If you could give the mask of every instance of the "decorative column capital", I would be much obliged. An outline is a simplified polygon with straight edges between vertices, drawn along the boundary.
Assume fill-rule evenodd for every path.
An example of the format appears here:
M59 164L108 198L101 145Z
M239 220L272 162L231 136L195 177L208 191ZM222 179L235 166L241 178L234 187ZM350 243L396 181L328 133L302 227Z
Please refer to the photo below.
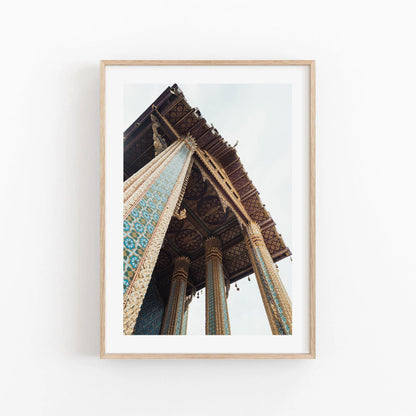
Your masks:
M220 261L222 260L221 241L220 239L214 236L210 237L205 240L205 255L207 260L212 257L217 257Z
M184 141L187 148L192 152L196 150L197 146L197 144L195 138L188 132L186 136L183 136L182 140Z
M244 235L246 242L250 242L255 246L260 246L264 245L264 242L260 227L259 226L256 222L252 222L247 223L245 228L246 232L246 235Z
M190 260L188 257L184 256L179 256L181 257L176 257L174 260L174 266L173 279L181 279L187 282L189 268L190 264Z

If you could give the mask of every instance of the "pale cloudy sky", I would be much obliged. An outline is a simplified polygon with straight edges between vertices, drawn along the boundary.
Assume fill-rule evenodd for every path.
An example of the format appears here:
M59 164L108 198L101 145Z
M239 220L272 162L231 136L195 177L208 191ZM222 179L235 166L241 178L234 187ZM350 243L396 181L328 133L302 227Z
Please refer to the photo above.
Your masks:
M292 236L292 196L291 192L292 182L292 157L291 136L292 114L291 85L271 84L179 84L190 106L198 107L207 123L212 123L225 140L233 146L238 139L237 151L250 178L260 193L261 199L277 224L277 230L281 233L286 244L291 248ZM228 301L229 315L232 335L265 335L271 333L254 274L249 283L247 277L238 282L239 292L232 284ZM133 84L124 86L124 108L125 128L129 127L146 108L165 90L168 85ZM188 335L203 335L205 331L205 289L198 299L194 298L189 308ZM278 263L281 277L290 297L292 285L292 273L290 259L284 259ZM296 253L292 256L296 262Z

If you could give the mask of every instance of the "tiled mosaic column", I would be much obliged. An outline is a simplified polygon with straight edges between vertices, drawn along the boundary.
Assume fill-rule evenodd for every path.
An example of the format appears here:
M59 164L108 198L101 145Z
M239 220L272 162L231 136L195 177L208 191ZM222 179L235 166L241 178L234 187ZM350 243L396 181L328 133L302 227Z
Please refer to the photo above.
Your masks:
M259 227L255 222L251 222L246 226L245 239L250 258L255 274L271 329L274 335L288 335L292 334L292 310L291 303L283 284L278 274L277 269L267 248L264 241Z
M186 177L190 172L192 156L196 146L192 136L178 140L160 154L125 182L124 227L124 308L123 319L124 333L128 335L132 334L161 246L173 213L182 194Z
M182 256L174 260L175 265L170 288L170 292L161 331L161 335L181 335L183 327L185 310L186 294L188 273L189 271L190 259Z
M138 191L146 189L146 184L152 183L170 160L170 156L178 151L178 149L182 143L182 140L178 140L159 154L147 164L134 174L127 179L124 183L124 213L131 208L131 204L126 204L131 198L133 204L135 198L132 198L134 194Z
M221 241L215 237L210 237L205 242L206 270L206 335L230 335L230 328L226 295L225 282L222 262Z
M190 295L186 298L184 311L182 325L181 335L186 335L187 331L188 316L189 306L191 302L192 298L192 295Z

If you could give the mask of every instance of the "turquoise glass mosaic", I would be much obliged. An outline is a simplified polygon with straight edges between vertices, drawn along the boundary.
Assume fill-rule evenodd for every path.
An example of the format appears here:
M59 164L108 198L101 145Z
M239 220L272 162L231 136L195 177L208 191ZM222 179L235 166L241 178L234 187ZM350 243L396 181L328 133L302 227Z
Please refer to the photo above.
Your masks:
M254 247L255 259L256 264L260 271L260 279L265 290L264 290L268 301L271 305L273 303L276 305L280 318L283 323L284 327L283 328L280 321L276 318L275 319L276 326L279 328L279 334L283 335L291 333L290 329L283 311L280 304L274 285L270 277L265 264L264 260L258 247Z
M190 150L185 146L183 146L159 176L155 180L148 190L132 210L123 223L123 241L124 245L123 254L124 282L123 280L123 294L127 291L138 267L143 257L154 230L165 208L166 204L176 182Z
M181 330L183 318L183 310L186 291L186 285L184 282L180 282L180 285L178 303L177 310L178 312L176 316L175 331L175 335L179 335L181 334Z
M214 288L212 270L212 261L208 260L207 263L206 289L206 298L208 313L207 319L208 329L208 335L212 335L216 333L215 317L215 311L214 306L215 308L214 297Z
M221 299L221 306L223 315L224 323L225 335L230 335L230 327L229 323L227 306L226 302L227 302L226 298L225 287L223 269L220 265L220 275L221 283L220 281Z
M172 313L173 307L173 298L172 294L174 293L176 285L176 280L173 280L171 284L170 293L166 312L165 321L164 321L162 329L161 334L167 334L169 324L169 320Z
M136 322L133 334L136 335L159 335L162 323L165 306L163 300L160 295L153 277L148 286L146 294Z

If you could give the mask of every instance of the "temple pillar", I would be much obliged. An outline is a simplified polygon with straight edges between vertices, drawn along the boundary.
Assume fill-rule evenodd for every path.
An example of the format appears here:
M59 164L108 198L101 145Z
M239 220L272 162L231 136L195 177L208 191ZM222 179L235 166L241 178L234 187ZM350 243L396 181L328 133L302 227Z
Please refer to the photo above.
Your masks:
M260 291L263 302L273 335L292 335L292 309L290 300L278 273L277 268L266 246L259 227L255 222L250 222L246 227L244 235L249 255Z
M196 147L195 141L190 135L178 140L162 152L124 183L124 212L123 235L124 249L123 253L124 263L124 303L123 320L124 334L129 335L133 333L135 324L162 244L171 219L184 192L184 185L189 175L193 160L192 156Z
M187 333L188 314L189 308L190 303L192 299L192 295L190 295L186 298L184 311L182 325L181 335L186 335Z
M222 262L221 241L216 237L210 237L205 242L206 270L206 335L230 335L230 328L226 295L225 282Z
M170 292L163 323L161 331L161 335L181 335L183 329L186 301L186 294L188 273L189 271L190 259L186 257L183 256L175 258L174 262L174 270L171 282Z

